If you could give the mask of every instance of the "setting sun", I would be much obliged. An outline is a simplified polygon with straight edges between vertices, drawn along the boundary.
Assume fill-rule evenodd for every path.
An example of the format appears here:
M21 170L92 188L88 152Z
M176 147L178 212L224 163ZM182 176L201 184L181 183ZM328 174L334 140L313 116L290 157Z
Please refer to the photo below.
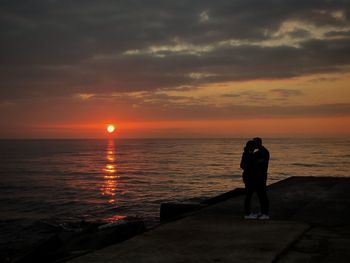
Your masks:
M113 133L115 130L115 126L113 125L108 125L107 128L107 132L109 133Z

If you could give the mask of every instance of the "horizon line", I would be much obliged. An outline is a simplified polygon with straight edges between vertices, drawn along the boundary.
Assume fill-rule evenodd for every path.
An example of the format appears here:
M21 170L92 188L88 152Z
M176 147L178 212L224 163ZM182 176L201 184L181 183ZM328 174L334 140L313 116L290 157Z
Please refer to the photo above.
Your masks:
M350 135L348 136L294 136L296 137L290 136L260 136L238 136L226 137L228 136L222 137L115 137L111 138L105 137L88 137L84 138L78 137L53 137L41 138L37 137L29 138L31 137L25 138L0 138L0 140L112 140L110 139L116 140L120 139L127 140L143 140L147 139L162 140L175 140L184 139L188 140L201 139L244 139L256 137L260 137L264 139L350 139Z

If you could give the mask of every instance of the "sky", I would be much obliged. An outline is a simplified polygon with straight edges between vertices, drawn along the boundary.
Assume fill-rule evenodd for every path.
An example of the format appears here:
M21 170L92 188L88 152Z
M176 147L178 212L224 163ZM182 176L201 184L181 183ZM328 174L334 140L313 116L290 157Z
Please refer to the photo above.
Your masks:
M255 136L268 137L350 137L350 0L333 1L329 0L199 0L130 0L126 1L106 0L52 0L38 1L0 0L0 68L0 138L102 138L107 136L105 129L108 123L116 124L116 136L123 138L160 138L247 137Z

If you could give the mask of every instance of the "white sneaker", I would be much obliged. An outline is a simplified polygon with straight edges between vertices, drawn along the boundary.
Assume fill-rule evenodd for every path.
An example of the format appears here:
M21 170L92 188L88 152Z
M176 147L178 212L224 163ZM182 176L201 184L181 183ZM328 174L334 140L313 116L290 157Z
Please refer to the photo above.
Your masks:
M258 219L261 220L269 220L270 219L269 215L263 214L262 214L258 216Z
M249 215L245 215L244 218L245 219L249 219L253 220L258 218L257 214L251 213Z

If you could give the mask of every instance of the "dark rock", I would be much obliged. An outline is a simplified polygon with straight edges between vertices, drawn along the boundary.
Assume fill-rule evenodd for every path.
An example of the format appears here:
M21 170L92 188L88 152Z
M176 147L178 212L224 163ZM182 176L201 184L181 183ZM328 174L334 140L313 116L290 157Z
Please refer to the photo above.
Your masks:
M206 205L198 203L186 202L177 202L175 203L165 203L161 204L160 213L160 221L163 222L167 220L175 219L176 218L187 213L200 209L206 206Z
M68 259L98 249L123 241L136 235L144 231L145 229L145 225L143 221L137 220L139 221L126 221L101 225L101 223L84 223L80 225L83 228L78 231L70 231L64 230L58 233L53 234L48 238L40 242L34 247L29 250L24 255L11 262L21 263L30 262L42 263L40 262L56 262L60 260Z
M237 188L235 189L230 191L214 197L203 201L202 204L205 204L210 205L225 201L231 198L238 197L236 196L244 195L245 193L245 189L243 188Z
M201 198L191 198L186 201L180 202L162 203L160 209L160 221L163 222L169 220L176 219L176 218L185 214L202 208L208 205L211 205L228 200L228 199L242 195L245 193L243 188L237 188L233 190L214 197L205 199Z

